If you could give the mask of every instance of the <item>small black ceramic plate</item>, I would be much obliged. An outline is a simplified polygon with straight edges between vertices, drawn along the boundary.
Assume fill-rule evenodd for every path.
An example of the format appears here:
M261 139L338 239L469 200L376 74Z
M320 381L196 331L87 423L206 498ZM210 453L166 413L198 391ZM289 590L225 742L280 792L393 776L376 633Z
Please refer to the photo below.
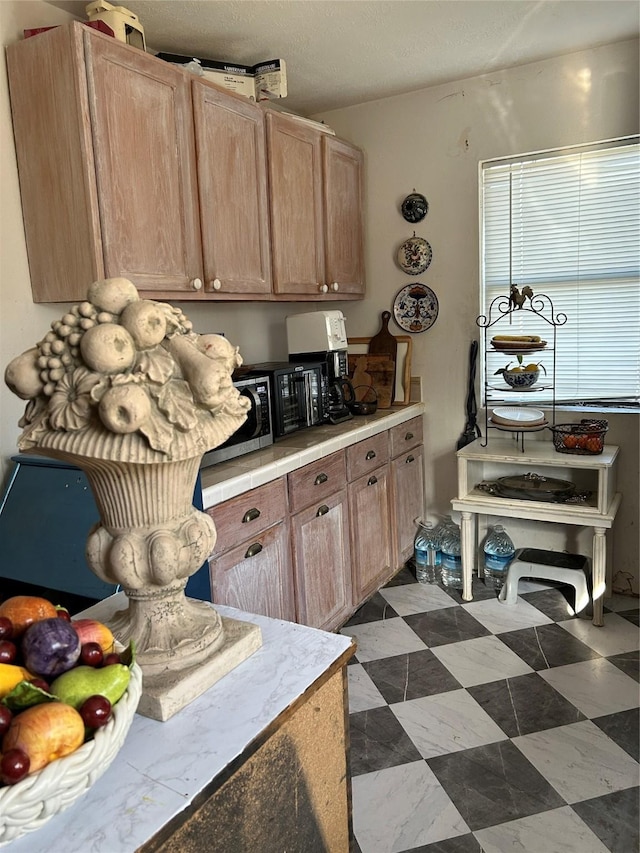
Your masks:
M424 195L419 193L413 192L404 199L401 206L401 213L405 220L412 223L422 221L428 213L428 202Z
M428 287L420 283L415 283L406 286L397 293L393 306L394 319L401 328L409 332L416 333L422 332L430 328L436 321L439 309L438 301L434 292Z

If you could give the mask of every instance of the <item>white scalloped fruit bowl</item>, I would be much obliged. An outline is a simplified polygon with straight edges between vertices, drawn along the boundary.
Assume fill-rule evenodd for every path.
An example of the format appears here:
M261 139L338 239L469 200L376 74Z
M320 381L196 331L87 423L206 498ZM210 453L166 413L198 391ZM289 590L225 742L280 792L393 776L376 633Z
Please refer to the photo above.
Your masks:
M512 407L506 406L493 409L492 414L492 420L499 424L530 427L545 423L545 416L543 411L536 409Z
M114 706L111 720L104 726L96 730L93 738L70 755L52 762L39 771L27 777L17 784L0 788L0 847L24 835L38 829L53 817L64 810L89 789L111 764L124 742L134 717L142 690L142 671L136 663L131 668L131 678L126 692Z

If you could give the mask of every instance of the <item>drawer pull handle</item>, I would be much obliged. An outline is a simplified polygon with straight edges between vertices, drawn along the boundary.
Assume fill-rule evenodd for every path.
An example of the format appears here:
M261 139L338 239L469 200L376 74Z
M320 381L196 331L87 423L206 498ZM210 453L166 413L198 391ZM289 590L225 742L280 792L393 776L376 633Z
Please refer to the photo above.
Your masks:
M408 441L414 438L414 434L410 431L405 434L405 440Z
M314 485L320 485L327 482L328 478L328 476L324 473L319 473L314 481Z
M317 509L316 517L319 517L324 515L328 513L329 511L329 507L325 504L321 506L320 506L318 510Z
M407 458L405 464L407 464L411 463L415 461L415 457L414 456L410 454Z
M368 451L365 457L366 460L370 460L376 458L376 454L375 451L371 450L369 451Z
M251 545L248 549L245 555L245 559L253 557L259 553L263 550L263 546L258 542Z
M242 523L247 523L255 520L260 517L260 511L256 508L252 508L245 513L242 520Z
M368 481L367 485L369 486L377 484L378 481L376 476L374 474Z

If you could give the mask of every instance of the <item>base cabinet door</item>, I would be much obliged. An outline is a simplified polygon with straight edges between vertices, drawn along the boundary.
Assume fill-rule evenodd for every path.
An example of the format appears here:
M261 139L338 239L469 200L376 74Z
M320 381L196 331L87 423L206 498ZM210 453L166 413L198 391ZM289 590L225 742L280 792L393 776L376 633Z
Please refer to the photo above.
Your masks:
M390 510L390 483L389 464L385 465L349 484L348 489L350 521L351 529L353 600L357 606L361 603L393 574L394 568L392 564L392 533L389 514Z
M395 532L395 553L397 566L402 566L413 553L413 542L416 530L415 519L424 515L424 483L423 446L419 446L391 461L391 498L392 526Z
M344 489L325 498L321 502L297 513L291 518L295 583L299 623L326 630L332 630L343 624L352 611L351 568L346 489Z
M210 560L211 583L213 602L232 606L244 611L290 621L296 621L289 541L289 524L284 522L267 529L256 537Z

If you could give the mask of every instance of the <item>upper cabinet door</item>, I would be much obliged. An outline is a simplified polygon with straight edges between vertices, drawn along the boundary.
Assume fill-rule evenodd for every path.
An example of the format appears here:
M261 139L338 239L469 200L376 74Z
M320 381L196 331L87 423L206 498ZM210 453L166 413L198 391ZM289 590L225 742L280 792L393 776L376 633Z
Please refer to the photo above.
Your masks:
M325 277L330 290L342 294L365 294L363 231L363 155L361 150L332 136L323 136L325 249Z
M271 264L268 218L265 125L264 112L247 99L227 93L205 82L194 80L192 84L196 141L196 148L205 285L210 297L218 293L223 299L235 294L269 294L271 290Z
M267 138L271 208L271 227L274 294L318 295L324 285L324 265L322 195L322 164L321 133L299 123L283 114L267 112Z
M157 292L199 292L202 287L202 274L190 78L185 72L140 51L86 30L84 35L91 119L94 141L95 163L106 277L123 276L130 279L139 289Z

